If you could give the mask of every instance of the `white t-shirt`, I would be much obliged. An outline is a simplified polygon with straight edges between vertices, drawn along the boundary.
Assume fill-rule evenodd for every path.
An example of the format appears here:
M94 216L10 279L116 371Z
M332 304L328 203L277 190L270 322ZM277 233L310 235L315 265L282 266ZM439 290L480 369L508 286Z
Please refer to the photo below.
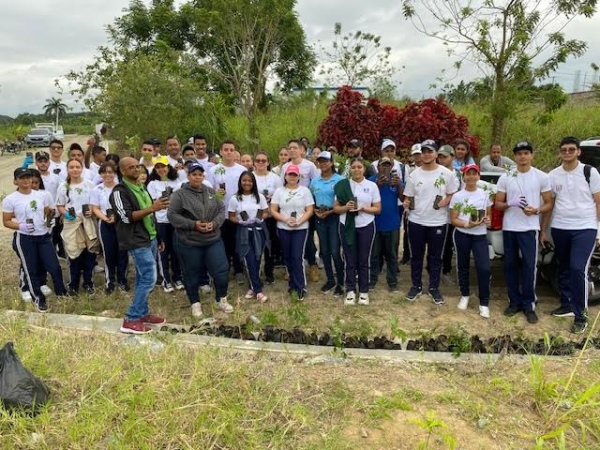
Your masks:
M102 213L106 215L106 210L112 207L109 201L110 194L112 193L114 187L107 187L102 183L94 187L91 193L90 200L90 204L97 206L101 209Z
M178 179L174 180L154 180L149 182L147 186L147 190L153 200L160 198L167 187L172 187L173 192L180 189L182 182ZM167 209L155 211L155 216L157 223L169 223L167 216Z
M381 202L381 198L379 188L374 182L370 181L365 178L359 184L351 179L349 181L354 196L357 198L359 208L364 206L369 207L376 203ZM363 228L375 220L375 215L362 211L361 210L355 218L355 228ZM346 221L346 213L341 214L339 219L341 223L345 225Z
M492 201L491 201L488 193L482 189L478 188L474 191L468 191L464 189L459 191L453 195L449 205L449 210L456 209L459 211L458 218L463 221L469 221L471 218L470 214L464 213L462 208L457 208L460 206L472 206L479 210L485 210L492 205ZM458 228L462 233L473 235L484 235L488 232L485 223L478 226L470 228Z
M283 186L281 178L272 172L268 172L267 175L258 175L254 171L254 175L256 179L257 186L259 193L264 194L265 189L268 191L268 195L272 196L276 189Z
M62 181L59 176L54 174L50 170L47 175L41 174L44 185L45 191L49 192L54 201L56 198L58 187Z
M315 164L308 160L304 159L298 164L300 174L300 178L299 183L300 185L308 188L310 186L310 182L315 178L317 178L320 174L315 165ZM287 162L282 168L281 173L281 177L282 183L285 183L285 172L288 166L294 163L290 162Z
M307 206L314 205L314 199L309 189L303 186L298 186L298 188L293 190L284 186L277 189L273 195L271 202L272 205L278 205L280 213L286 217L291 217L293 212L295 212L297 220L299 220L305 212ZM307 229L309 226L308 221L297 227L289 227L285 222L277 221L277 228L288 230Z
M8 213L12 213L19 224L25 222L29 219L33 220L34 231L31 233L23 233L21 234L41 236L49 233L50 229L46 227L44 213L44 208L47 207L54 209L55 207L50 194L42 190L37 191L33 190L28 194L24 194L16 191L6 196L3 202L3 212ZM19 233L22 232L15 230Z
M572 230L597 229L598 221L596 213L596 206L593 194L600 192L600 176L597 170L592 167L589 185L585 178L584 169L584 164L579 163L575 169L569 172L565 171L562 165L556 168L549 173L552 191L555 198L555 203L551 225L554 228Z
M228 205L231 198L238 190L238 182L241 175L247 169L243 166L236 163L232 166L229 167L225 166L221 163L211 167L210 172L214 181L213 186L215 190L219 189L221 183L225 183L225 191L224 204Z
M90 180L85 179L80 183L75 184L71 183L69 187L68 198L67 197L67 185L66 181L60 184L57 193L56 205L64 206L65 208L74 207L76 215L82 215L82 204L90 204L91 193L95 185Z
M262 219L263 215L257 216L257 212L266 210L268 206L266 199L263 195L259 193L260 202L258 204L254 195L243 195L239 199L237 195L231 197L228 207L228 212L235 212L238 220L244 220L241 216L240 212L244 211L249 215L245 220L253 219L257 218Z
M89 169L93 174L94 180L99 173L100 165L92 161L91 161L89 165Z
M516 168L500 176L497 185L497 191L506 193L506 202L510 202L524 196L529 206L539 208L541 204L541 194L545 192L551 192L551 187L549 175L538 169L531 167L527 172L523 173L516 170ZM504 211L503 224L503 230L518 232L536 230L540 230L540 215L535 215L527 216L520 207L509 207Z
M49 168L49 172L54 174L58 176L61 180L62 181L66 180L67 175L67 166L66 162L62 161L58 162L58 163L51 160L50 161Z
M431 170L424 170L420 167L414 170L407 178L406 188L404 192L405 196L414 197L415 210L409 210L408 221L425 226L435 227L444 225L448 223L448 207L442 207L436 210L433 206L437 195L443 198L447 195L454 194L458 188L458 182L454 172L442 166L438 165L437 169Z

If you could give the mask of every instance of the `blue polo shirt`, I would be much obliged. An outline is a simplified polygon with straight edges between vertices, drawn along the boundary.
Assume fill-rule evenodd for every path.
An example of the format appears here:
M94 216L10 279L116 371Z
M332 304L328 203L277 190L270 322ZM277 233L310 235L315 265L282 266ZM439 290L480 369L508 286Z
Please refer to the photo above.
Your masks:
M399 206L398 205L398 188L392 189L389 184L380 185L379 187L381 199L381 213L375 216L375 221L376 231L381 232L387 232L400 229L401 222ZM376 182L377 176L376 175L369 178L370 181Z
M337 182L344 179L339 173L335 173L327 180L325 180L320 176L312 180L310 184L310 190L315 200L315 207L326 206L324 207L333 208L335 195L334 191L334 187Z

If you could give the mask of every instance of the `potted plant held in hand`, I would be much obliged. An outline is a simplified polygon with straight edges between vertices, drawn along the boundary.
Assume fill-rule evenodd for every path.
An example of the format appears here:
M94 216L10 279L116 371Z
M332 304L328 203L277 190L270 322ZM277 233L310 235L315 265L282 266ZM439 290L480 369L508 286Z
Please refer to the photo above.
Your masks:
M433 207L433 209L438 210L440 209L439 203L441 202L444 197L443 192L443 188L446 184L446 180L442 174L440 174L434 183L434 187L438 190L438 194L436 196L434 200Z

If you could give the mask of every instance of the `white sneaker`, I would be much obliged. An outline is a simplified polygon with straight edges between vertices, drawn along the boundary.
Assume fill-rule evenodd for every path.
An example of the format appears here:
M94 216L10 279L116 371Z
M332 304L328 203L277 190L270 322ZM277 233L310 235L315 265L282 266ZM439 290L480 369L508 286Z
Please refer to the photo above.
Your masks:
M40 288L41 292L46 296L47 296L53 293L50 287L46 285L42 285Z
M169 293L174 292L174 288L172 284L171 283L167 283L163 285L163 289L165 293Z
M479 306L479 313L481 317L486 318L490 318L490 312L489 307L485 306Z
M250 291L249 289L245 295L245 299L250 299L254 298L254 291L250 289Z
M206 294L210 293L211 291L212 290L210 285L202 285L200 288L201 293Z
M458 309L462 310L466 310L468 307L469 302L470 298L469 296L461 296L461 297L458 304Z
M204 315L203 314L200 302L196 302L191 305L192 316L196 318L200 318Z
M21 297L24 302L31 302L32 300L32 296L30 292L28 291L20 291Z
M360 305L369 305L369 294L367 293L360 293L358 303Z
M344 303L346 305L355 305L356 303L356 295L354 291L349 291L348 293L347 291L346 297Z
M226 313L230 313L233 312L233 306L227 302L227 297L222 297L218 303L217 301L217 308Z

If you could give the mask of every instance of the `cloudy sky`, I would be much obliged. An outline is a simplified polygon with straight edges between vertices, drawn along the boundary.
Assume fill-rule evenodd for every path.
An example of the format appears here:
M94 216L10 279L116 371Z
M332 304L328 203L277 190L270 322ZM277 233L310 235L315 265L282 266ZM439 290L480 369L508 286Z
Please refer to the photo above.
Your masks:
M54 81L72 69L79 69L92 59L98 46L106 44L105 25L111 23L128 5L128 0L22 0L14 1L2 0L2 25L0 29L0 114L15 116L22 112L40 113L47 98L58 96ZM397 68L398 93L417 99L431 95L429 88L444 68L450 69L452 61L448 58L442 45L434 39L419 34L401 15L399 0L297 0L297 9L309 41L318 48L331 42L334 22L342 22L344 31L368 31L382 36L382 45L392 47L392 62ZM598 31L592 28L600 22L600 13L590 20L574 20L567 29L569 37L588 41L589 49L584 56L561 67L554 76L555 81L561 83L569 93L573 90L579 71L581 87L585 79L588 83L594 74L589 65L593 62L600 65L600 41L594 38ZM473 66L465 66L455 80L468 80L481 75ZM64 102L76 110L82 108L65 95Z

